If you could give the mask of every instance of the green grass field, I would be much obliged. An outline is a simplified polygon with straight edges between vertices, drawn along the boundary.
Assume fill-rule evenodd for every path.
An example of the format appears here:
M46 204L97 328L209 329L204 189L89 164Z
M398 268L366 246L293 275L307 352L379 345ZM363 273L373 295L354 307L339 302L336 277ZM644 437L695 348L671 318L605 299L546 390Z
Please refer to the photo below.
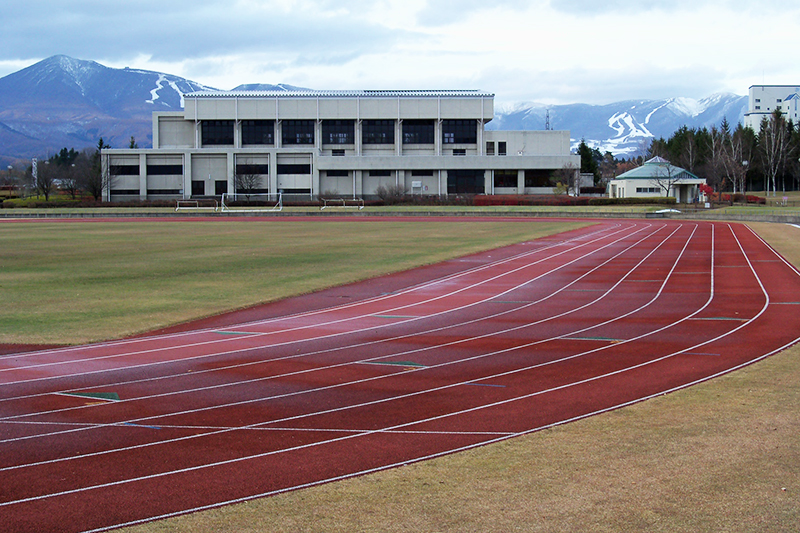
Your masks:
M0 291L4 304L0 309L0 343L71 344L124 336L289 296L380 275L578 227L581 223L514 221L433 221L413 220L372 222L361 220L279 220L114 221L110 222L33 222L0 224Z
M796 532L800 512L800 346L741 370L686 390L533 435L410 466L255 501L121 530L127 533L293 532L526 531ZM0 312L0 342L71 342L137 331L259 301L352 280L564 229L564 222L350 222L325 228L318 222L197 222L181 223L143 222L0 224L0 287L6 304ZM800 230L777 224L751 225L795 265L800 265ZM275 270L292 270L287 277L275 276ZM351 246L365 238L370 248ZM77 314L82 320L62 316Z

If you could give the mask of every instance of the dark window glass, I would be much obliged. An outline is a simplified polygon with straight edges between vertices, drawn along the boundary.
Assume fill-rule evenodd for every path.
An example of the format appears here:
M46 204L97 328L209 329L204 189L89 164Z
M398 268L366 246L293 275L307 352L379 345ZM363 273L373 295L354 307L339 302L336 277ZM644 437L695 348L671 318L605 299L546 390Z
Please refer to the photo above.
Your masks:
M434 172L433 170L412 170L411 173L412 177L421 176L433 176Z
M176 165L147 165L147 175L183 175L183 167L180 163Z
M494 187L517 187L517 180L518 174L516 170L496 170L494 173Z
M204 146L209 145L234 145L234 122L231 120L205 120L201 122L202 138L202 143Z
M484 170L449 170L447 180L448 194L480 194L484 193Z
M285 175L288 174L311 174L311 164L277 164L277 174Z
M269 164L236 164L236 175L265 175L269 174Z
M127 175L139 175L139 165L112 165L110 168L110 174L118 176Z
M395 120L364 120L362 123L362 140L363 144L394 144L394 134Z
M345 156L345 150L343 149L336 149L332 150L332 156Z
M327 172L326 170L326 175L330 177L347 177L348 175L348 171L346 170L328 170Z
M297 145L314 144L314 135L315 121L311 120L284 120L282 123L282 143L285 145Z
M148 189L147 194L152 196L157 195L177 195L182 192L178 189Z
M228 182L225 180L216 180L215 183L215 195L219 196L228 192Z
M403 131L403 144L434 144L434 120L404 120L402 125Z
M355 144L355 122L352 120L326 120L322 122L322 144Z
M137 189L114 189L116 190L111 190L111 194L114 195L134 195L138 196L141 192Z
M525 187L551 187L552 185L550 177L551 175L551 171L543 169L530 169L525 171Z
M443 143L448 144L473 144L477 142L477 122L474 120L443 120L442 127Z
M487 141L486 144L486 155L492 156L495 152L495 142L493 141Z
M372 177L386 177L391 176L391 171L389 170L370 170L368 174Z
M242 145L274 145L274 121L270 120L244 120L242 123Z
M465 156L466 154L466 149L453 149L453 155L456 156Z
M504 141L499 141L498 144L498 155L503 156L507 155L507 143Z
M191 181L191 196L201 196L205 195L205 185L204 181Z

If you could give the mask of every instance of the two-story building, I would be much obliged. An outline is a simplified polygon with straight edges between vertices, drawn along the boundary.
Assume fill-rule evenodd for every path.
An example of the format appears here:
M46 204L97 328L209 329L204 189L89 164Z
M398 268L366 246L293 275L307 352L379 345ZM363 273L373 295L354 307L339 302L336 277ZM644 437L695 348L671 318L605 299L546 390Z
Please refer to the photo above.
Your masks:
M250 192L290 194L310 198L323 194L359 197L374 196L379 186L396 186L411 194L439 195L470 194L551 194L553 173L565 167L580 168L580 158L570 153L570 140L568 131L486 131L485 126L493 117L494 94L477 91L362 91L195 92L185 95L183 111L153 114L153 149L106 149L101 155L110 178L107 198L113 201L136 199L183 199L233 193L241 181L237 176L256 177L257 185Z

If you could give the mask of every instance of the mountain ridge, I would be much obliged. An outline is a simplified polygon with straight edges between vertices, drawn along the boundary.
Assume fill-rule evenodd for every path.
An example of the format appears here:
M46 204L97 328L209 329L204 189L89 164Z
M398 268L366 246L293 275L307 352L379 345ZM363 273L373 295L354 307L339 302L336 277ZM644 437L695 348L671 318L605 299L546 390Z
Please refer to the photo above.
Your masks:
M0 163L4 165L56 153L63 147L80 149L96 146L100 137L113 147L125 147L133 136L141 148L152 145L152 113L156 111L180 111L183 107L183 95L190 92L217 89L170 74L134 68L110 68L94 61L77 59L64 55L56 55L0 78ZM580 104L550 105L526 102L495 106L495 118L486 125L488 130L544 130L548 120L551 129L570 130L574 148L582 139L592 146L620 157L636 156L645 141L654 137L668 137L680 127L708 127L719 124L724 116L732 125L741 121L747 105L747 97L726 93L718 93L698 100L680 97L657 100L629 100L601 105ZM305 89L290 84L241 84L230 91L254 90L273 91Z

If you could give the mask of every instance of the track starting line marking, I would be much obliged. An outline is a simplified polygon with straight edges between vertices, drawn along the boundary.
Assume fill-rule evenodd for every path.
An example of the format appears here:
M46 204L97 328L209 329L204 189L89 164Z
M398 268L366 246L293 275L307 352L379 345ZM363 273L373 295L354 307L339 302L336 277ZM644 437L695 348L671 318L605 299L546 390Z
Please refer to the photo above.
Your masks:
M243 332L235 331L215 331L215 333L222 335L258 335L262 333L256 332L247 332L241 331Z
M564 337L565 340L575 340L598 341L603 341L613 343L617 343L622 341L622 339L618 339L602 337Z
M691 355L710 356L721 356L721 354L717 353L710 353L692 352L686 352L685 355Z
M107 392L99 392L95 393L89 392L84 393L72 392L58 392L59 395L82 398L87 398L97 400L102 400L108 402L113 402L120 401L120 397L117 393Z
M422 364L408 361L372 361L370 362L366 362L365 364L377 365L394 366L408 367L423 368L427 368L427 366Z
M695 317L688 320L707 321L738 321L745 322L751 319L746 318L732 317Z

